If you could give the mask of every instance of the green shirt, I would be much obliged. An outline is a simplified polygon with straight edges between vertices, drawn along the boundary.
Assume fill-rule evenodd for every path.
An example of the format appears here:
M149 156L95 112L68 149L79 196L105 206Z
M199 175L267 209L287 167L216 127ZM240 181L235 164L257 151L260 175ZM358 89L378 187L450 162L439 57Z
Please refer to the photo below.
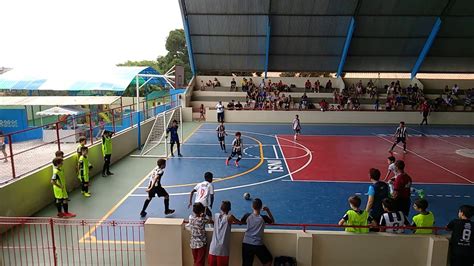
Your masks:
M66 188L66 182L63 170L55 167L53 165L53 173L52 180L56 182L57 184L61 186L61 188L55 185L53 185L53 191L56 199L64 199L68 197L67 191Z
M423 214L421 213L413 217L413 225L417 227L433 227L435 222L434 216L432 212L428 212L427 214ZM415 229L415 234L432 234L434 230L430 229L417 229L416 231Z
M102 152L104 156L112 154L112 139L109 137L102 136Z
M87 157L82 155L79 157L78 164L78 168L79 170L78 177L81 181L85 182L89 182L89 162Z
M345 225L366 226L368 225L368 220L372 220L367 211L361 211L360 213L353 210L348 210L343 218L345 221L346 219ZM346 227L345 230L346 232L363 233L368 233L370 229L366 228L358 228Z

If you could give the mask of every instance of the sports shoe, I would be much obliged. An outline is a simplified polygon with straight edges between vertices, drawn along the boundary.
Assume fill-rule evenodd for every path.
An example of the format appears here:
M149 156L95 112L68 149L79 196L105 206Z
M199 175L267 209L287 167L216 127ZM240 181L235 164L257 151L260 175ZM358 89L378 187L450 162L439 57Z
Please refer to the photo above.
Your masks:
M226 159L226 162L225 162L227 166L229 165L229 161L230 160Z
M406 154L407 152L408 151L404 150L403 153Z
M169 210L165 210L164 214L165 212L165 215L169 215L174 213L176 211L172 209L167 209Z
M147 212L143 211L142 212L141 210L140 215L142 218L146 216L147 214Z
M107 177L107 175L106 174L102 174L102 177Z
M180 153L179 152L178 157L182 157L184 156Z
M64 217L67 218L71 218L76 217L76 214L68 212L66 212L65 214L64 212Z
M175 157L173 153L171 153L171 157Z
M85 197L89 197L92 195L88 192L83 192L83 194Z
M111 172L107 172L107 175L113 175L115 174Z
M57 215L58 218L62 218L66 215L62 212L59 212Z
M236 160L235 163L234 163L236 167L239 167L239 164Z

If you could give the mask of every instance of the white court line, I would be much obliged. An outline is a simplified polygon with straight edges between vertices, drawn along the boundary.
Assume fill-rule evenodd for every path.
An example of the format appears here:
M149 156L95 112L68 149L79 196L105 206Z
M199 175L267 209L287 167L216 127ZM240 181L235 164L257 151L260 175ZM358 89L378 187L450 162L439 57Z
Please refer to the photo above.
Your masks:
M272 145L276 159L279 159L278 153L275 146L276 145Z
M439 137L436 138L433 138L441 141L442 141L446 143L448 143L456 146L461 148L468 149L470 149L462 145L460 145L456 143L443 139L442 139ZM412 128L410 128L408 129L424 134L426 134L422 132Z
M461 175L454 172L443 166L438 164L423 156L409 149L406 150L409 151L409 152L428 162L432 163L432 164L437 166L442 169L458 177L463 179L468 182L472 184L474 184L474 181L472 181L469 179ZM394 143L393 142L383 137L377 136L378 137L390 143ZM396 145L399 146L400 148L400 145Z
M289 181L293 181L294 180L289 167L285 156L283 152L282 148L280 144L278 136L275 135L275 138L277 142L281 152L285 165L287 169L288 173L290 173L289 176L291 180L287 180ZM286 180L281 180L284 181L288 181Z

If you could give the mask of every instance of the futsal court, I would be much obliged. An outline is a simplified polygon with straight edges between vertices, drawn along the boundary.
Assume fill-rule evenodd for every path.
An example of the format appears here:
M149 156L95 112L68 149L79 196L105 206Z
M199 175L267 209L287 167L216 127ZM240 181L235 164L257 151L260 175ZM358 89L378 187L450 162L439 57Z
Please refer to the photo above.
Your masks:
M218 124L206 123L197 128L185 141L182 147L183 157L168 158L162 183L170 195L170 207L177 211L170 217L187 219L191 212L187 207L190 193L196 183L203 181L204 172L209 171L214 174L215 200L213 212L218 212L221 200L231 200L233 213L238 217L250 211L251 202L243 199L243 193L248 192L252 198L259 197L272 211L278 223L336 224L348 208L347 197L356 194L363 198L362 208L366 204L369 181L368 172L371 167L381 169L383 179L387 171L387 159L393 139L392 134L397 126L375 125L303 125L302 134L298 141L294 141L290 125L260 124L227 124L226 153L220 150L215 130ZM422 127L408 125L408 153L404 154L400 147L395 148L394 157L406 161L406 172L412 177L415 188L425 190L425 195L436 218L436 225L443 226L451 219L457 216L457 208L462 204L472 203L474 199L474 166L473 162L474 138L472 127L440 127L436 126ZM140 183L107 214L102 219L127 220L137 220L147 193L148 176L144 176ZM241 131L244 145L243 157L238 168L232 164L225 166L225 160L230 153L233 134L237 131ZM154 198L147 209L148 217L164 217L163 198ZM85 236L100 240L101 233L93 229ZM141 158L133 158L133 162L140 163ZM409 219L416 213L412 209ZM154 165L148 165L150 172ZM412 195L413 201L417 195Z

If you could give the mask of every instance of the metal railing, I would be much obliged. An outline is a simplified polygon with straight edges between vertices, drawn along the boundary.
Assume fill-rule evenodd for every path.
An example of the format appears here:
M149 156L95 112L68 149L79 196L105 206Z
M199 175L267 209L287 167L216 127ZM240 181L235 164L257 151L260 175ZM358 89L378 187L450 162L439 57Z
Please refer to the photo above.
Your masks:
M137 125L138 115L140 116L140 122L151 118L162 112L177 106L180 100L177 96L175 100L168 96L154 101L144 101L139 103L139 111L136 104L121 106L110 109L96 111L76 116L62 116L55 122L35 127L31 127L20 131L4 134L6 144L5 149L7 155L6 158L0 152L0 184L4 184L24 175L32 172L50 163L56 151L61 150L66 156L76 151L78 139L82 136L86 137L87 141L87 147L101 141L101 136L104 130L115 132L119 132ZM158 101L160 104L153 104Z

